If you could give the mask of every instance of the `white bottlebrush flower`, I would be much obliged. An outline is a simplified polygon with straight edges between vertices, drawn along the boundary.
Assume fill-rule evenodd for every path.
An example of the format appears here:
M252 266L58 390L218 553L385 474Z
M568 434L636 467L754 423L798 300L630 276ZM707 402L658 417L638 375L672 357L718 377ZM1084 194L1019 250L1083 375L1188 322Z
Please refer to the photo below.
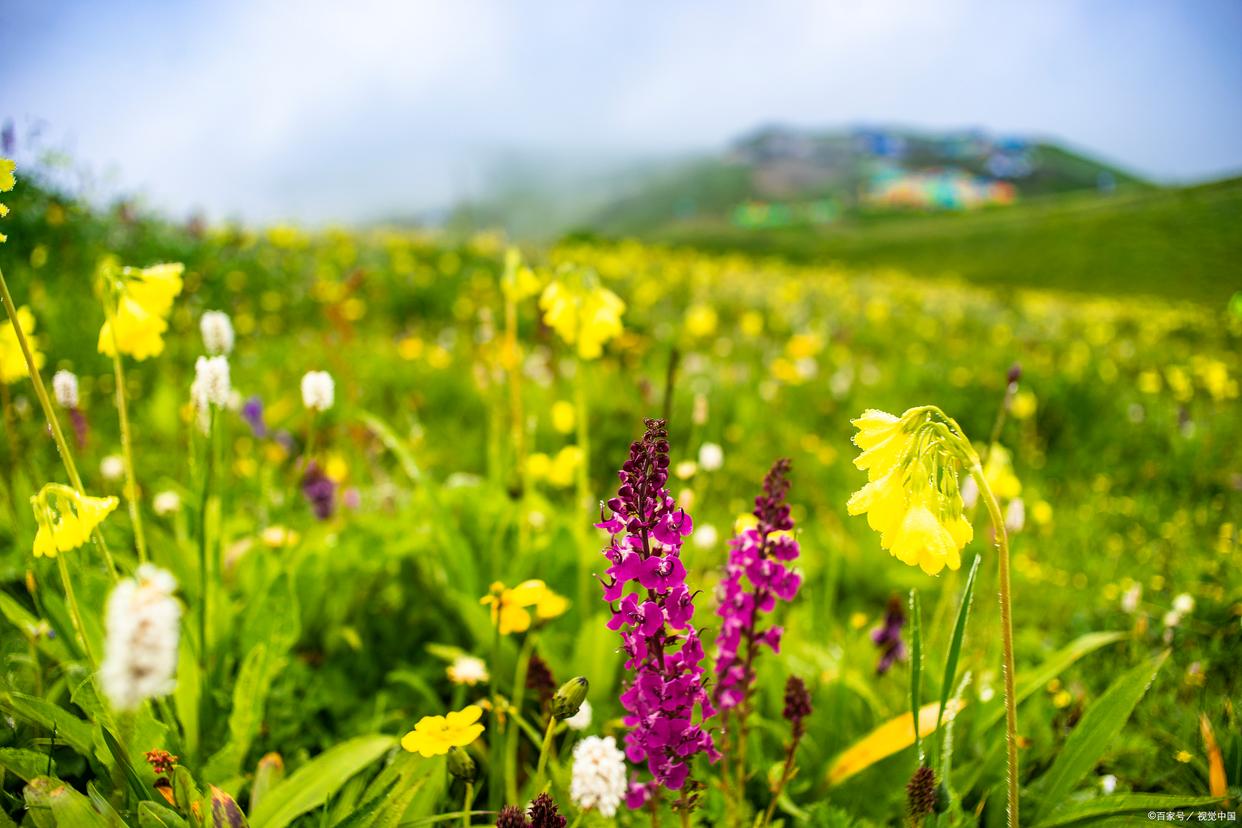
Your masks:
M589 701L584 700L579 708L578 712L572 716L564 720L566 725L571 729L575 731L582 731L589 727L591 723L593 714L593 710Z
M55 399L65 409L77 409L80 401L79 394L79 384L77 376L68 370L59 370L54 375L52 381Z
M174 688L181 606L174 596L176 581L171 574L150 564L142 564L132 577L119 582L108 599L106 618L106 653L99 673L104 693L116 710L133 710L145 700L169 694Z
M219 311L208 311L203 313L200 322L200 328L205 348L210 355L226 355L232 351L234 344L234 331L229 314Z
M334 405L334 382L332 376L324 371L310 371L302 377L301 388L304 405L308 409L321 412L326 411Z
M1123 611L1129 614L1133 614L1138 611L1142 597L1142 585L1138 583L1134 583L1122 596L1121 603L1121 607Z
M626 792L627 786L625 756L617 746L614 737L599 737L589 736L575 746L573 753L574 758L570 793L573 803L583 810L596 810L604 817L613 817Z
M450 680L455 684L471 686L488 681L490 677L485 662L476 657L463 655L455 659L448 667L446 672Z
M1182 616L1189 615L1195 609L1195 600L1189 593L1181 593L1174 598L1172 606L1173 610Z
M201 410L211 406L223 408L228 405L231 391L230 370L227 358L222 355L212 357L199 357L196 363L196 375L192 388L192 394L196 407Z
M103 457L100 466L100 472L103 478L108 481L115 481L121 479L125 473L124 459L120 456L114 454Z
M698 461L699 465L706 471L715 471L721 468L723 464L723 450L719 444L708 442L700 446Z
M1016 497L1008 503L1005 513L1005 527L1008 532L1015 533L1021 532L1025 524L1025 509L1023 500L1020 497Z
M175 513L179 511L181 507L181 499L177 492L170 490L158 492L153 499L152 505L156 514L160 516L167 516Z
M718 539L718 531L714 525L705 523L695 527L692 537L694 543L697 548L704 549L712 549L717 545Z

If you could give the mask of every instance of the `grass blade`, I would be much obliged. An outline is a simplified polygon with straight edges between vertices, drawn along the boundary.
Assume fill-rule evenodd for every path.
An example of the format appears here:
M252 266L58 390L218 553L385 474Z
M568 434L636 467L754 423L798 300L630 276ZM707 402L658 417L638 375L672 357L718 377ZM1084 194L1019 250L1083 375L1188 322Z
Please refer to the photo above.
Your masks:
M976 555L969 572L958 611L945 664L945 670L941 686L940 706L937 718L937 728L939 728L952 687L953 688L966 626L972 602L974 585L982 556Z
M1128 719L1135 706L1145 693L1169 654L1167 650L1154 658L1141 664L1124 674L1093 704L1088 708L1081 721L1070 734L1049 771L1040 781L1041 790L1038 799L1046 803L1063 803L1075 785L1091 770Z
M921 611L918 591L911 589L909 603L911 619L911 686L910 691L911 711L917 760L921 765L923 754L919 723L919 713L921 705L922 652Z

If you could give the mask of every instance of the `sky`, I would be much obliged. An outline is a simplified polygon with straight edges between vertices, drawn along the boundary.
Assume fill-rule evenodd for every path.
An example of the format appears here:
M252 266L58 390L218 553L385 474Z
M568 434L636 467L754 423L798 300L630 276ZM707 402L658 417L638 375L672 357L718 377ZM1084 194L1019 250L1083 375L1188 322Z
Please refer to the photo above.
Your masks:
M997 133L1050 136L1163 182L1198 181L1242 171L1242 3L1237 0L1121 0L1013 2L1006 0L867 1L751 0L593 2L308 0L117 0L0 0L0 119L13 119L20 140L37 125L42 145L63 149L106 187L142 194L148 203L173 214L266 221L355 221L443 206L484 191L497 159L519 153L570 165L608 159L714 151L761 123L830 128L862 123L938 128L980 127Z

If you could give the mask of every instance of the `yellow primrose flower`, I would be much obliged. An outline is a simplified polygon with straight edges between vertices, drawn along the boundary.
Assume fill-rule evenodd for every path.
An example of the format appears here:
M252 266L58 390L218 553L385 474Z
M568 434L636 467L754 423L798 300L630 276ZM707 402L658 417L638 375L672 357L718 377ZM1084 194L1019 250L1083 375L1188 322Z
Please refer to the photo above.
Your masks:
M551 406L551 418L554 429L563 434L567 434L573 431L576 423L576 412L573 404L564 400L558 400Z
M493 623L497 624L502 635L524 632L530 628L532 619L528 608L534 607L538 620L548 620L564 613L568 607L567 599L550 590L543 580L531 579L521 583L511 589L498 581L491 585L489 594L480 599L480 603L491 608L491 618Z
M13 189L17 180L14 175L15 163L12 159L0 158L0 192L7 192ZM0 218L7 216L9 209L4 203L0 203ZM7 236L0 232L0 243L7 241Z
M168 328L167 320L174 299L182 290L183 265L173 263L159 264L143 269L128 267L118 269L114 262L106 261L101 267L101 272L115 295L116 307L111 320L105 322L100 331L97 347L100 353L111 356L118 350L139 360L158 355L164 348L163 335Z
M569 345L576 345L579 356L583 359L596 359L602 354L603 345L623 332L621 317L626 305L619 297L592 278L590 284L581 277L575 281L567 280L552 281L544 290L539 301L545 323L550 327Z
M880 534L881 546L904 563L919 567L933 576L946 567L953 570L960 568L960 551L973 538L973 529L963 514L958 478L963 462L978 463L958 425L931 406L911 409L900 417L870 409L852 422L858 430L853 442L861 451L854 461L857 468L868 472L868 482L848 499L847 510L850 515L866 514L869 526Z
M565 488L573 485L576 472L583 459L583 452L577 445L564 446L551 460L547 475L547 480L551 485L561 488Z
M470 705L459 711L450 712L445 716L425 716L401 740L402 747L409 752L416 752L425 758L446 754L452 747L465 747L474 742L482 733L485 727L477 722L482 716L482 709L477 705Z
M506 298L515 304L537 294L540 288L540 281L531 268L522 263L520 252L515 248L510 248L506 254L504 271L501 278L501 288Z
M1021 494L1022 488L1020 480L1014 475L1010 453L1000 444L993 443L988 453L987 458L984 464L984 473L991 488L998 499L1009 500Z
M111 496L100 498L88 496L62 484L47 484L30 500L38 525L33 550L35 556L54 558L58 552L67 552L84 544L95 529L118 505L118 498Z
M14 324L20 326L30 348L37 368L41 368L44 363L44 355L39 352L33 339L35 324L35 318L29 307L23 306L17 309L17 318L0 327L0 382L10 384L29 376L29 370L18 340Z

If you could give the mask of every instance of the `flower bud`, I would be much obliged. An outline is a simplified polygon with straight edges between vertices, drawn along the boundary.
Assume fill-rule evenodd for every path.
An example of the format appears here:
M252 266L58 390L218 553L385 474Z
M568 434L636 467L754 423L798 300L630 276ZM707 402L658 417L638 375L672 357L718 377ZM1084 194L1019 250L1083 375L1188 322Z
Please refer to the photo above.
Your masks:
M567 719L577 714L586 698L589 686L588 679L580 676L568 681L559 688L554 697L551 705L552 715L559 720Z
M449 751L447 757L447 766L450 773L455 777L467 783L473 783L477 777L477 766L466 750L459 747L452 747Z

